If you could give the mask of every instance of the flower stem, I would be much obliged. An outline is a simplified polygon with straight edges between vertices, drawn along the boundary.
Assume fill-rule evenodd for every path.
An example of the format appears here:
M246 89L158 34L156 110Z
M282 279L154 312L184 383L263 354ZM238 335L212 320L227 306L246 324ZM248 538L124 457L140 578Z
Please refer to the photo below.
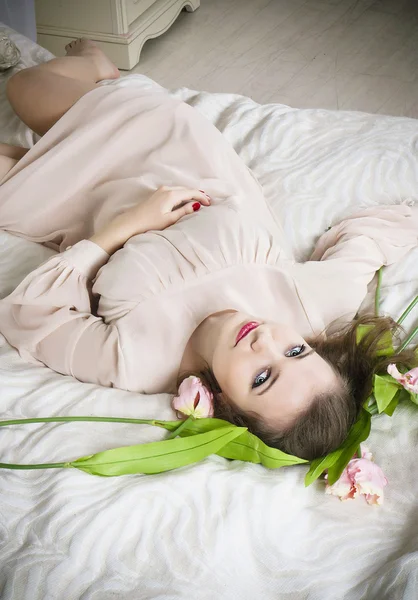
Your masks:
M183 429L193 420L193 416L191 414L187 419L182 421L178 428L171 432L169 436L164 439L168 440L173 439L178 436Z
M75 416L73 417L45 417L22 419L13 419L0 421L0 426L20 425L38 423L63 422L110 422L136 424L144 424L162 427L166 424L169 426L170 422L165 422L153 419L135 419L125 418L103 417ZM0 469L28 470L41 469L68 468L72 466L68 461L64 463L25 464L4 463L0 463ZM181 428L185 426L188 420L175 430L176 432Z
M357 454L358 458L362 458L361 444L360 443L357 450Z
M416 327L403 343L397 350L397 353L399 353L403 351L409 344L418 333L418 327Z
M383 267L381 267L378 271L378 280L376 288L375 297L375 316L378 317L379 315L380 299L380 295L382 279L382 271Z
M61 422L72 422L76 421L97 422L112 422L138 424L146 424L160 426L160 421L156 420L139 419L104 417L75 416L73 417L52 417L46 418L42 417L38 418L18 419L0 421L0 427L3 426L27 424L34 423Z
M400 318L398 319L397 324L400 325L407 317L412 310L418 303L418 295L417 295L408 306L402 314Z
M56 463L34 464L22 464L4 463L0 463L0 468L8 469L21 470L43 469L62 468L67 468L71 466L70 463Z

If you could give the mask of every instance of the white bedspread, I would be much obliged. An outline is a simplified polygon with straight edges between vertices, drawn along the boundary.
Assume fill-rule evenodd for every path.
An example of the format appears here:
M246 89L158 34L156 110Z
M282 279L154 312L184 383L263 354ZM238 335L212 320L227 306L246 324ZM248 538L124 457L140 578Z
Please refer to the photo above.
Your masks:
M0 471L0 597L4 600L178 600L308 600L416 600L418 593L418 463L416 456L418 413L413 407L401 407L392 419L385 415L375 418L369 444L389 480L383 508L370 507L362 500L343 503L324 494L322 482L304 489L305 467L269 471L261 467L212 457L198 465L160 476L94 477L75 470L25 471ZM248 99L230 94L209 94L182 89L172 92L198 109L221 129L262 183L267 196L272 199L300 259L306 257L316 236L332 223L353 210L379 203L397 203L418 195L418 122L410 119L321 110L297 110L281 105L260 106ZM80 383L44 368L25 364L0 336L0 418L64 415L97 415L172 418L168 395L149 397ZM69 460L105 449L160 438L162 431L140 426L77 423L11 427L0 430L0 462L41 463ZM52 252L0 231L0 293L3 297L33 268ZM418 248L401 263L384 271L383 309L396 317L418 289ZM14 117L4 97L4 77L0 89L0 141L33 144L32 134ZM22 68L50 58L50 54L14 33L22 52ZM406 329L418 324L417 316L410 316ZM117 85L131 85L128 77Z

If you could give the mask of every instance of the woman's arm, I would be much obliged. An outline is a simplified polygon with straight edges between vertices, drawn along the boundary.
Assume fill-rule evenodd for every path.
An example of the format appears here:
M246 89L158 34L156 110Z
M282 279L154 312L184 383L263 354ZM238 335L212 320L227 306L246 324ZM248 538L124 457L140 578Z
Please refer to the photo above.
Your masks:
M107 386L124 387L123 372L120 368L123 359L120 351L117 327L105 324L102 319L92 314L91 282L100 268L109 260L109 255L97 245L85 239L59 255L53 257L27 276L14 292L0 302L0 330L11 345L18 349L21 356L27 360L36 359L60 373L72 375L78 379Z
M303 265L309 271L309 278L317 280L315 295L326 322L342 317L353 318L367 293L367 287L378 269L385 265L389 265L398 261L409 251L418 245L418 208L403 205L367 209L344 220L321 236L309 261Z
M190 199L197 199L203 204L210 204L201 192L194 190L164 188L159 190L146 202L123 213L89 240L83 240L61 254L53 257L27 276L14 292L0 302L0 331L25 359L36 359L60 373L71 375L82 381L128 389L128 385L117 324L107 324L99 317L92 314L92 281L101 267L106 264L110 255L123 245L131 236L153 229L163 229L194 210ZM120 299L121 304L129 299Z
M338 260L349 266L353 260L363 273L373 273L382 266L396 262L412 248L418 244L418 207L414 206L399 205L366 209L341 222L321 236L310 259L311 261Z

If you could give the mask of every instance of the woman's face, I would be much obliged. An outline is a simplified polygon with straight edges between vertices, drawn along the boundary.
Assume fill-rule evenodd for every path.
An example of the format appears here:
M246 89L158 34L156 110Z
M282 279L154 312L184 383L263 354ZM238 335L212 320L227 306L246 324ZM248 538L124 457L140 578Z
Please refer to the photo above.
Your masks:
M213 321L213 325L206 338L209 363L223 393L240 409L257 414L273 426L282 427L290 426L301 412L307 409L311 401L322 391L328 391L338 386L338 379L332 367L314 351L294 329L284 324L262 321L239 312L230 312Z

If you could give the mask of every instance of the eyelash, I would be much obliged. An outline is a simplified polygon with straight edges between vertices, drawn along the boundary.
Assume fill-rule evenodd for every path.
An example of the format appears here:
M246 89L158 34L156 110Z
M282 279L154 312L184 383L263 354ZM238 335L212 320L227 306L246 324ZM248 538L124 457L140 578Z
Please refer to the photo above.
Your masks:
M303 343L302 345L296 346L286 353L285 356L290 357L294 356L298 356L303 353L305 349L305 345ZM295 349L299 349L299 350L296 354L292 355L291 354Z
M271 369L267 369L265 370L255 377L252 385L252 389L255 389L260 386L264 384L269 378L271 373ZM261 377L264 373L268 373L268 374L264 380L259 383L257 383L257 379Z
M267 369L266 369L256 376L254 380L252 385L252 389L254 389L261 386L262 385L267 382L271 374L271 369L269 368ZM285 356L290 358L293 357L301 355L304 351L305 349L305 345L301 344L303 345L296 346L286 353ZM264 380L259 383L257 383L257 379L261 377L264 373L268 373L267 374ZM295 351L298 350L296 354L290 354Z

